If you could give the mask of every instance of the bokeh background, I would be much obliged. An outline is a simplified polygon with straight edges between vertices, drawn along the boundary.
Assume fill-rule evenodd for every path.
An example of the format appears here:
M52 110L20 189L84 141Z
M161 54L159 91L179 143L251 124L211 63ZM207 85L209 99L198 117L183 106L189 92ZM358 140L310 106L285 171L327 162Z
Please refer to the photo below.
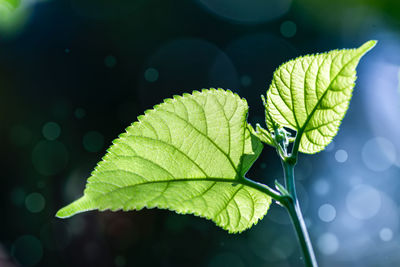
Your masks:
M274 203L265 218L251 229L239 235L231 235L203 219L161 210L143 210L139 212L88 212L63 221L54 217L57 210L81 195L87 178L112 141L145 110L173 95L209 87L229 88L248 100L250 108L249 122L263 122L263 110L260 95L265 93L275 68L285 61L298 56L337 48L357 47L369 39L379 39L377 47L363 58L358 68L358 78L350 108L338 134L325 151L315 155L301 155L296 172L297 186L302 207L320 266L400 266L399 216L400 212L400 122L399 70L400 64L400 2L395 0L341 0L331 1L309 0L112 0L85 0L23 1L12 20L0 19L0 182L0 266L227 266L232 267L255 266L302 266L301 253L286 211ZM274 150L267 146L247 177L272 185L275 179L282 179L281 167Z

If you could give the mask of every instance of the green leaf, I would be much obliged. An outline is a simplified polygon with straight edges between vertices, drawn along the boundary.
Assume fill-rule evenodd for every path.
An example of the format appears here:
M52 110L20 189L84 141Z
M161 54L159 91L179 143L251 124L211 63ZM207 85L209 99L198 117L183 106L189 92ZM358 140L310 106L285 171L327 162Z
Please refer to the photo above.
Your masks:
M361 57L376 45L376 41L369 41L357 49L349 49L337 50L315 55L309 55L292 60L280 66L274 73L272 83L267 93L266 111L277 124L295 130L300 141L299 148L300 152L312 154L323 150L331 141L337 133L340 124L347 110L356 79L356 68Z
M264 129L257 123L256 125L256 129L254 129L249 123L249 126L248 127L251 133L259 138L262 142L272 146L275 147L274 139L273 138L269 131L268 131Z
M168 209L185 214L189 213L209 219L230 232L240 232L250 227L265 215L271 202L271 197L247 184L244 175L261 153L262 144L250 131L246 120L248 111L247 101L229 91L211 89L175 97L149 110L134 123L115 141L104 158L95 169L88 181L83 197L62 209L56 215L61 218L69 217L75 214L90 210L139 210L145 207Z
M260 139L260 141L273 147L277 146L276 145L273 136L270 132L264 129L257 123L256 125L256 129L254 129L249 123L248 127L251 133L256 136ZM266 106L266 102L264 96L261 96L264 106ZM269 127L270 124L268 118L270 116L266 116L266 123ZM273 132L272 128L271 129Z

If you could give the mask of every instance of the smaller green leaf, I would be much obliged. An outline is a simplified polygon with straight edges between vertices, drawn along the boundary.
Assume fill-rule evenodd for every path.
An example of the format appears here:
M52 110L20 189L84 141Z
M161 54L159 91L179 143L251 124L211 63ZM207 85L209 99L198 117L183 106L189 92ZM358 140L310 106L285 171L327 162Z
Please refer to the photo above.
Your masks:
M362 56L375 46L376 41L370 41L355 49L336 50L321 54L309 55L292 60L280 66L274 73L273 79L267 94L266 107L268 116L275 122L281 126L296 130L300 141L299 146L299 152L312 154L323 150L332 140L337 133L341 122L348 108L356 78L356 68Z
M58 211L57 217L65 218L81 212L92 210L139 210L146 207L168 209L184 214L192 214L212 220L219 226L233 233L243 231L253 225L266 214L272 199L264 192L265 187L256 183L251 183L244 176L261 152L262 144L246 121L248 109L247 102L229 91L211 89L166 99L162 104L155 106L153 110L148 110L117 139L89 178L83 197Z
M280 184L278 180L275 180L275 185L276 187L282 195L286 196L290 196L290 194L284 186L281 183Z
M264 129L257 123L256 125L256 129L255 129L249 124L248 128L249 130L253 135L258 137L262 142L271 146L275 147L275 144L272 136L269 131L268 131Z

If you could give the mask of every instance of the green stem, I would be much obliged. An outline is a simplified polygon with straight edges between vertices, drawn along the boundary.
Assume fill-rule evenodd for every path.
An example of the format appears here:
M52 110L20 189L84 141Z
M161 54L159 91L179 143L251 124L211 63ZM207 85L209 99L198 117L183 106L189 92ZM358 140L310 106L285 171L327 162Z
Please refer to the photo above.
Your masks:
M288 163L287 160L282 160L282 164L284 171L284 179L286 188L289 192L291 196L294 200L297 200L297 196L295 187L294 174L294 163L293 165Z
M283 196L278 192L277 192L268 186L254 181L247 178L245 178L240 182L243 184L254 188L268 195L274 199L279 202L282 202L282 199L286 197L284 196Z
M273 135L275 146L280 157L284 173L285 188L276 181L277 188L280 192L278 194L269 187L260 189L272 197L286 208L289 214L296 232L303 254L306 267L318 267L317 262L305 223L303 217L297 197L295 185L294 172L294 168L297 162L298 152L300 147L300 143L304 128L300 129L297 133L294 142L291 153L288 153L287 149L289 142L288 135L284 128L280 128L274 121L268 112L266 112L272 124L274 131L274 135ZM267 105L264 97L262 96L265 108Z
M316 267L318 266L309 236L303 217L299 204L296 193L294 175L294 171L295 159L289 157L288 160L282 160L282 163L284 170L285 185L290 195L288 198L284 198L282 204L287 210L289 214L295 229L299 242L301 246L304 258L305 263L307 267Z

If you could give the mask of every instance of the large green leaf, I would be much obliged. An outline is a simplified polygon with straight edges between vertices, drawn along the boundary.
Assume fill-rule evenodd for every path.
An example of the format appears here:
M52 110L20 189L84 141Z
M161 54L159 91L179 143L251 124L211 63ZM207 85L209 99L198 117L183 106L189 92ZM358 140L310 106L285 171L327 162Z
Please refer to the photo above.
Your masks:
M337 133L340 124L347 110L356 79L356 67L361 57L375 45L377 41L369 41L357 49L336 50L325 53L300 57L281 65L274 73L272 83L267 93L267 99L266 112L280 125L295 130L300 137L299 151L306 153L315 153L324 149Z
M80 212L97 209L102 210L139 210L145 207L168 209L181 213L190 213L213 220L219 226L231 232L240 232L250 227L266 214L271 201L270 197L254 188L246 185L244 175L258 157L262 149L262 144L249 130L246 120L248 109L246 101L229 91L211 89L175 97L149 110L134 123L115 141L104 158L95 169L88 181L83 197L57 212L58 217L65 218Z

